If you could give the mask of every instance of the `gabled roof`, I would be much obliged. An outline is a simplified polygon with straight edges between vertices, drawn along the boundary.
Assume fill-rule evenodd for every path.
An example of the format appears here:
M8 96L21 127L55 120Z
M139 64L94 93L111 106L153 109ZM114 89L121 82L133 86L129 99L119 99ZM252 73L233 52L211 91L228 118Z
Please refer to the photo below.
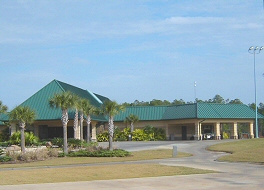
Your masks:
M37 116L36 120L59 120L61 117L61 113L62 113L61 109L57 108L51 108L49 105L49 99L53 97L56 93L61 93L67 91L69 91L77 95L82 98L88 99L92 105L96 107L100 107L102 103L102 101L96 95L89 91L71 85L57 80L53 80L48 84L21 104L23 106L27 106L29 107L35 111ZM101 115L102 116L92 116L92 120L105 121L106 121L105 117ZM74 110L69 110L69 119L73 119L74 117ZM107 99L106 97L103 98Z
M122 121L131 114L137 115L141 121L145 121L152 120L152 121L159 120L168 120L191 119L255 119L255 111L248 106L243 104L225 104L203 103L195 103L193 104L187 104L172 106L137 106L127 107L125 111L114 117L115 121ZM264 119L264 115L258 114L258 118Z

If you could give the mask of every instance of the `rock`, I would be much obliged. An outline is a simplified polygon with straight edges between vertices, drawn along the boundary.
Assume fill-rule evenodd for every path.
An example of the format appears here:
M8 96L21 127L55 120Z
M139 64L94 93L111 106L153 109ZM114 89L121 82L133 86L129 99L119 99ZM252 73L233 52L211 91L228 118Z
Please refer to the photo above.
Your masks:
M22 148L16 145L12 145L8 147L7 146L6 151L20 151L21 149Z
M46 147L50 147L48 148L52 147L52 143L49 141L47 142L46 143Z

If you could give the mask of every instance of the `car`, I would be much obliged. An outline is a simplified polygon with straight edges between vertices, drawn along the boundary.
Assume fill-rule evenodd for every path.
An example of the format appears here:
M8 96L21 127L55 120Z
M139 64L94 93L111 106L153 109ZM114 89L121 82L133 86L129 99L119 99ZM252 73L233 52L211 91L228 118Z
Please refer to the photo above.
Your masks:
M213 140L214 138L214 134L212 133L205 133L203 136L205 140Z

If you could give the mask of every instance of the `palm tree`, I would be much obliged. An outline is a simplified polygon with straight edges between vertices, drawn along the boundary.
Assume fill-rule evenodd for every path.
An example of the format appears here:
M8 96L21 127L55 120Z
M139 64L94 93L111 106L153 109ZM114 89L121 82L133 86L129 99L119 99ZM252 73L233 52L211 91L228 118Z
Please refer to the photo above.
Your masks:
M62 115L61 119L63 127L63 139L64 137L63 144L63 150L66 155L68 152L67 134L67 125L69 120L68 119L68 109L73 108L74 104L74 100L73 96L74 96L72 93L68 92L63 92L59 94L55 94L49 101L49 105L53 108L61 108L62 111Z
M0 114L3 113L5 113L8 109L8 107L2 104L2 101L0 101Z
M134 129L134 123L138 122L139 120L138 116L133 114L130 114L130 115L126 117L124 122L129 123L131 128L131 133L133 133Z
M80 99L77 95L73 95L73 102L75 110L74 123L73 130L74 128L74 138L77 139L77 135L78 123L79 125L78 120L78 110L80 107L79 101Z
M80 113L80 139L83 140L83 128L84 114L84 109L86 106L86 104L88 100L86 99L80 99L78 103L78 105Z
M86 117L87 129L87 140L86 140L88 144L90 141L90 130L91 118L91 114L95 114L97 110L95 107L90 104L88 100L84 100L83 103L83 113Z
M9 118L11 122L18 122L20 128L21 136L21 149L22 153L25 153L25 138L24 133L26 125L26 124L30 124L34 122L36 116L35 112L28 107L24 106L26 107L20 106L18 106L10 112L9 117Z
M106 115L107 115L109 119L108 122L109 141L109 150L113 151L112 141L113 143L114 126L114 116L118 114L120 111L124 111L125 107L121 105L120 105L115 101L105 101L102 106L101 112Z

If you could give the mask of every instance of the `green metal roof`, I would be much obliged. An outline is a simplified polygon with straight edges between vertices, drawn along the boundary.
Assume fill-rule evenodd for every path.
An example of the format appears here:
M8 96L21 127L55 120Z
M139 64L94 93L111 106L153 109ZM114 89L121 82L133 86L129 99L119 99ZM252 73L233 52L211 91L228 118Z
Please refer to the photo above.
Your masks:
M196 104L182 104L184 105L172 106L168 106L164 113L163 117L162 118L163 120L178 119L184 119L197 118L197 113Z
M197 118L223 118L228 119L235 118L244 119L248 119L255 118L255 111L246 105L242 104L220 104L206 103L198 103L197 106L198 113ZM264 118L263 115L259 114L258 113L258 118Z
M250 108L249 106L241 104L225 104L203 103L195 103L193 104L187 104L172 106L141 106L127 107L125 111L114 117L115 121L123 121L128 115L133 114L138 116L140 120L144 121L145 120L167 120L190 119L255 119L255 111ZM258 114L258 118L264 119L264 115Z
M139 120L162 120L163 115L165 111L167 108L167 106L134 106L130 107L126 107L125 111L120 113L114 117L114 120L117 121L122 121L128 116L131 114L137 115L139 118Z
M2 114L4 113L0 114L0 125L4 125L3 121L4 123L4 121L8 121L8 115L6 114Z
M79 96L79 97L88 99L92 105L96 107L100 107L102 103L102 102L96 95L91 92L82 89L65 83L57 80L53 80L48 84L21 104L23 106L28 106L35 111L37 116L36 120L59 120L61 117L62 112L61 109L57 108L51 108L49 105L49 99L53 97L56 93L60 93L65 91L69 91ZM99 116L92 116L93 121L94 120L103 121L107 121L105 117L101 115ZM74 110L69 110L69 119L73 119L74 117Z
M137 106L127 107L125 111L120 113L114 117L114 121L122 121L131 114L137 115L141 121L169 120L186 119L255 119L255 111L246 105L240 104L225 104L203 103L195 103L193 104L187 104L172 106ZM28 106L36 112L37 116L36 120L60 120L61 116L61 109L57 108L51 108L49 105L49 99L55 95L56 93L60 93L65 91L69 91L81 97L89 100L91 104L96 107L100 107L105 100L109 100L108 98L74 86L57 80L53 80L48 84L33 95L20 105L24 106ZM102 121L106 122L108 120L102 115L97 116L92 116L92 120ZM6 121L9 119L5 113L0 116L0 121ZM69 110L69 119L74 119L74 110ZM264 115L258 114L258 118L264 119Z

